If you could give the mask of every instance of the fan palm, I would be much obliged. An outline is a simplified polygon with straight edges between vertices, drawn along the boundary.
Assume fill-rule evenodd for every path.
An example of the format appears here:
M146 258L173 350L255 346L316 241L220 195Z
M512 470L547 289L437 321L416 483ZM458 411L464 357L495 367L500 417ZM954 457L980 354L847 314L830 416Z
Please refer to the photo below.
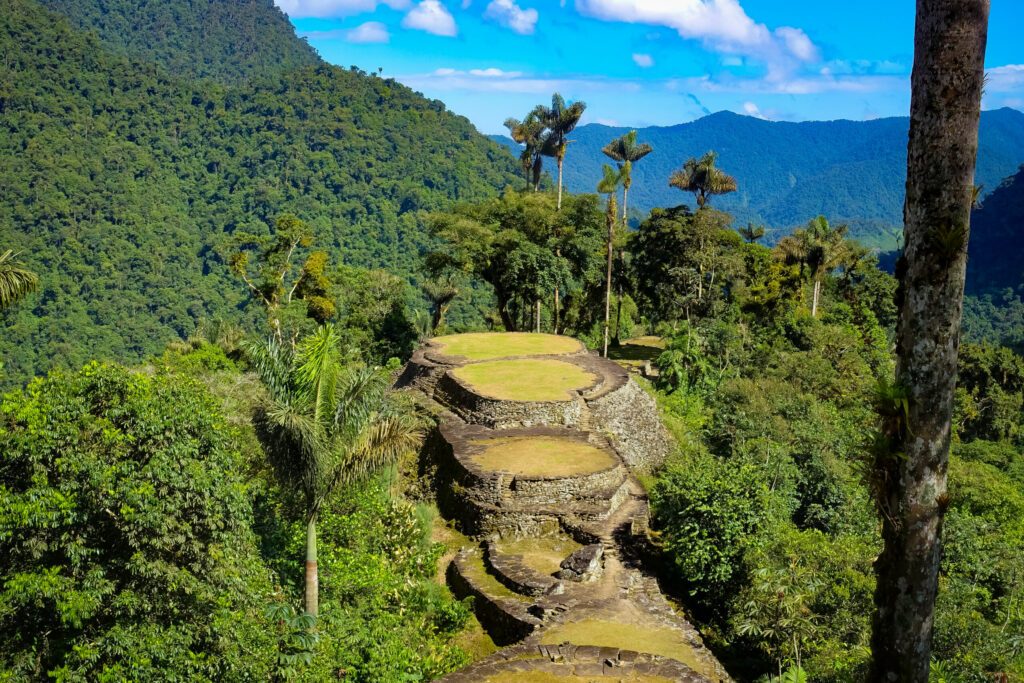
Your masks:
M342 361L339 335L333 325L324 325L301 342L295 352L273 339L263 344L249 344L247 351L252 364L268 391L269 399L255 410L253 421L257 436L275 473L283 485L295 493L302 502L306 525L304 605L306 613L315 616L318 612L318 578L316 524L320 510L331 493L339 487L362 479L416 446L420 437L419 424L410 412L402 412L391 395L387 380L377 371L363 367L346 367Z
M628 195L632 182L632 165L639 161L653 151L653 147L646 143L637 143L637 130L633 130L607 144L602 150L605 155L616 161L623 174L622 180L623 190L623 201L622 214L624 225L628 220Z
M0 255L0 311L5 310L34 290L38 284L38 276L26 268L19 262L15 260L16 254L10 249Z
M586 103L578 101L568 105L560 94L556 93L552 95L552 102L550 107L540 105L534 109L533 115L548 129L549 133L542 148L542 154L553 157L557 160L558 178L557 209L561 208L563 181L563 167L569 141L567 137L577 126L586 108Z
M422 285L422 290L431 303L431 334L437 334L444 321L444 317L450 307L452 302L459 294L459 290L452 276L429 280Z
M608 195L607 210L607 224L608 228L607 247L606 293L605 300L604 331L603 356L607 358L608 354L610 322L610 310L612 283L612 273L615 227L618 221L615 197L618 186L623 182L623 174L621 170L617 171L606 163L603 167L603 177L597 187L597 192Z
M695 195L698 209L703 209L712 196L730 193L736 191L737 185L735 178L716 167L717 153L709 151L699 159L691 158L686 161L683 167L672 174L669 181L669 185L686 192L690 192Z

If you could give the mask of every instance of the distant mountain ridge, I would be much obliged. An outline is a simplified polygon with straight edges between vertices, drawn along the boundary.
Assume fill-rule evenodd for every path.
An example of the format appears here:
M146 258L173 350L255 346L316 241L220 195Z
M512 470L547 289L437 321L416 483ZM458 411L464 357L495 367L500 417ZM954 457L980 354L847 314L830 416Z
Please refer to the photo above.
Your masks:
M95 33L109 52L159 64L173 75L204 78L233 83L250 78L282 73L302 66L315 66L321 63L314 49L303 40L297 39L288 18L269 0L38 0L46 7L65 16L77 28Z
M967 292L973 294L997 294L1006 289L1013 289L1024 294L1024 165L989 194L972 214L967 275Z
M277 215L292 213L307 222L332 263L382 269L414 281L430 240L419 213L492 196L516 181L516 164L503 149L478 133L469 121L395 81L315 61L283 70L271 51L280 41L290 42L293 57L309 50L269 0L165 0L164 7L181 22L150 21L163 11L153 0L46 0L74 12L73 21L34 0L3 0L0 26L0 170L0 250L13 249L40 277L40 291L0 317L1 390L55 366L75 368L94 357L136 363L192 332L199 321L214 318L255 321L260 314L224 261L238 233L266 234ZM188 63L189 50L163 50L172 41L194 45L190 32L209 27L211 12L240 17L239 25L258 27L265 39L232 66L229 46L239 40L212 41ZM141 31L112 51L108 25ZM222 59L215 73L205 67Z
M822 214L835 222L850 222L853 233L868 242L891 243L894 230L901 226L909 118L887 118L868 121L774 122L722 111L682 125L638 129L639 140L653 145L654 151L635 166L630 205L640 210L692 202L692 197L668 186L668 176L688 158L714 149L719 155L719 165L738 179L739 192L713 199L713 205L733 214L739 223L763 222L780 231ZM977 181L991 191L1024 161L1024 112L1008 108L982 112ZM565 183L572 192L593 192L601 175L601 165L611 161L601 153L602 146L631 129L590 123L574 131L565 167ZM507 138L500 141L515 152L515 144Z

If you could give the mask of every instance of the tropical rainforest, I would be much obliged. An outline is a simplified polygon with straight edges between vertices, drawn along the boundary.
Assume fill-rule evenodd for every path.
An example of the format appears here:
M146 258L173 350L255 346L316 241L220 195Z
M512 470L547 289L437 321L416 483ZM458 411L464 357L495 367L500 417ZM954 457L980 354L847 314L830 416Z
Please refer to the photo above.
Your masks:
M495 650L466 601L457 601L437 579L439 562L460 540L443 522L418 471L417 455L436 418L390 384L417 344L435 335L472 330L532 330L570 335L641 373L677 446L664 468L647 476L656 572L736 680L863 681L869 675L876 558L883 549L877 479L886 426L902 416L907 396L893 379L900 284L840 215L818 215L776 235L753 214L724 212L749 190L728 156L697 150L656 171L656 153L677 154L644 131L602 131L600 174L577 186L589 150L570 143L586 105L557 97L508 123L515 156L446 109L388 78L324 64L295 34L269 0L169 1L4 0L0 20L0 355L5 393L0 403L0 680L413 681L435 679ZM931 681L1024 681L1024 310L1020 256L1024 170L987 190L972 215L967 311L958 365ZM1024 137L1014 113L988 112L981 126ZM895 194L859 217L890 219ZM647 209L653 192L672 192L671 207ZM902 136L906 122L879 122Z

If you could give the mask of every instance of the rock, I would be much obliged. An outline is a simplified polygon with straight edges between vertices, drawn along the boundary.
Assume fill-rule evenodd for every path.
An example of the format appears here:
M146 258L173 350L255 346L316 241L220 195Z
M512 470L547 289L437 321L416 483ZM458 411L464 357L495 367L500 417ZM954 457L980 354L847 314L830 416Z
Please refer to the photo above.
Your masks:
M581 582L594 580L600 577L603 567L602 563L604 548L602 544L597 543L585 546L573 553L560 563L561 569L558 574L559 579Z

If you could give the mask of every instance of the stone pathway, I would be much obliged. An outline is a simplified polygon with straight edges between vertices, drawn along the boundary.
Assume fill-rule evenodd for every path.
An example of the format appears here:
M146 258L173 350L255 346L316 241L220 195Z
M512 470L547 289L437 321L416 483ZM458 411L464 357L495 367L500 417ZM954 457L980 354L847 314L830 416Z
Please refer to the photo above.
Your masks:
M453 683L504 683L508 681L663 681L722 682L731 680L688 621L666 600L653 576L643 570L643 559L647 550L648 496L633 473L660 465L671 446L652 399L618 365L587 353L583 347L561 336L496 334L438 338L416 352L397 384L428 396L441 422L429 443L423 467L434 482L441 512L480 544L458 551L446 570L447 583L458 597L473 596L478 619L502 650L443 680ZM483 368L495 368L511 378L539 367L560 367L568 363L580 370L560 374L573 380L543 401L507 399L492 381L480 389L464 378L481 377ZM560 569L547 573L538 569L553 569L552 547L570 549ZM529 385L544 379L531 377L514 388L525 395L542 395ZM521 354L504 356L487 353L491 339L498 353ZM470 372L459 370L475 363L489 363ZM518 361L557 360L546 366ZM449 347L473 357L449 355Z

